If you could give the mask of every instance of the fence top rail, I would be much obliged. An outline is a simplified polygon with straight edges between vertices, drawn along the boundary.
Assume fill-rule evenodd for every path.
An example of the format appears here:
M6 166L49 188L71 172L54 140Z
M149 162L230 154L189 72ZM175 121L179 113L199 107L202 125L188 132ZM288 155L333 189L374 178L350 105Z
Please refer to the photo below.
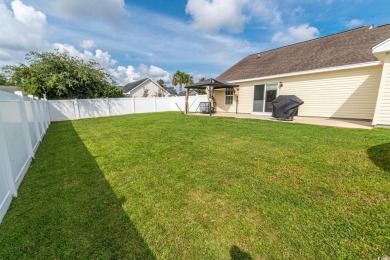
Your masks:
M14 94L2 91L0 91L0 100L5 101L17 101L19 100L19 96Z
M186 98L183 96L173 96L169 97L133 97L115 98L100 98L82 99L57 99L47 100L50 102L62 102L67 101L71 102L78 101L82 102L85 101L97 101L116 100L134 100L132 99L139 100L154 100L155 98L160 99L169 99L182 98ZM196 95L199 97L206 97L206 95ZM194 98L197 96L190 96L190 98Z

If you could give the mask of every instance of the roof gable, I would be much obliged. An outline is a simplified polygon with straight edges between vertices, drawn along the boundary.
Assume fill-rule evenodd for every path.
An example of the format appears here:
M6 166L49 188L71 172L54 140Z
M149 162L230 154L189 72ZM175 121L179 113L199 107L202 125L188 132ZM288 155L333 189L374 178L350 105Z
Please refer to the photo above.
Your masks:
M229 81L270 76L295 72L306 71L348 65L370 62L378 60L372 52L372 47L382 42L390 37L390 25L384 25L376 28L369 26L362 27L347 31L315 39L279 48L248 56L243 59L223 73L217 78L218 80Z
M148 78L144 78L146 79L142 79L128 84L123 87L123 92L126 93L127 93L134 89L148 80Z
M390 52L390 38L388 38L388 39L372 48L373 53L376 57L382 61L384 61L385 56L387 52Z

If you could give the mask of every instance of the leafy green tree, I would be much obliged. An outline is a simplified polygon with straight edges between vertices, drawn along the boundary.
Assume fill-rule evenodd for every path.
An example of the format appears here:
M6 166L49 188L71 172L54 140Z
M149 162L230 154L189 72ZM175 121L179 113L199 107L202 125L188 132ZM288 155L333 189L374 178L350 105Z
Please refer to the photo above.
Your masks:
M10 73L12 82L21 89L28 93L41 97L45 94L50 99L59 99L76 98L80 99L87 98L116 97L124 97L122 89L116 87L111 75L102 68L97 62L92 60L85 62L82 59L70 56L69 53L62 53L57 50L54 52L31 52L26 55L26 64L21 64L13 66L6 66L5 69Z

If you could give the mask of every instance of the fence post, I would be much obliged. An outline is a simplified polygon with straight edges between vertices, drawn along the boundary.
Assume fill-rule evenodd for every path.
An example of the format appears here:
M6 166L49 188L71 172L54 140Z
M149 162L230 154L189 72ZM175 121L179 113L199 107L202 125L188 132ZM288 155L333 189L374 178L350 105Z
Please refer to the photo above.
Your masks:
M40 137L41 140L45 132L45 128L42 118L42 110L40 108L39 99L38 97L34 97L34 98L36 101L37 115L39 120L38 122L41 130L39 134L41 135L41 139Z
M155 95L154 100L154 112L157 112L157 98Z
M48 128L51 122L50 115L50 113L48 103L47 97L46 94L43 94L44 105L45 109L45 115L47 126Z
M23 93L20 91L15 91L15 94L19 96L19 107L22 121L22 125L23 129L25 143L28 154L33 158L34 158L34 154L33 150L32 143L28 126L28 121L25 107L23 97Z
M108 116L112 115L111 114L110 109L110 100L111 99L107 98L107 102Z
M79 104L78 99L75 99L73 103L74 104L75 112L76 119L81 119Z
M47 116L46 112L45 101L44 99L38 99L39 105L41 106L39 106L41 111L42 117L42 121L44 128L44 132L45 134L49 126L49 124L47 120Z
M15 198L17 195L17 191L14 178L12 174L12 170L10 162L10 159L6 142L5 134L4 130L2 117L0 111L0 158L1 156L4 163L4 167L8 186L12 193Z
M42 114L42 120L44 127L45 131L44 131L46 134L46 130L48 129L48 123L46 119L45 106L44 102L41 98L39 101L40 101L40 106Z
M135 113L135 98L133 95L132 99L133 113Z
M41 142L41 137L38 124L38 117L36 109L36 105L37 103L34 98L33 95L28 95L31 101L32 112L34 120L34 126L38 142Z

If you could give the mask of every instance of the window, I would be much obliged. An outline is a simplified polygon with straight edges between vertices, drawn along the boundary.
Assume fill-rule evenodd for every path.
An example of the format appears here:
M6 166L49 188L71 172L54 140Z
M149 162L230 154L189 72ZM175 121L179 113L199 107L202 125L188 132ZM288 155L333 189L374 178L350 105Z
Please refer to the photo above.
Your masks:
M233 104L233 92L234 94L233 88L226 88L225 91L225 103L226 105L230 105Z

